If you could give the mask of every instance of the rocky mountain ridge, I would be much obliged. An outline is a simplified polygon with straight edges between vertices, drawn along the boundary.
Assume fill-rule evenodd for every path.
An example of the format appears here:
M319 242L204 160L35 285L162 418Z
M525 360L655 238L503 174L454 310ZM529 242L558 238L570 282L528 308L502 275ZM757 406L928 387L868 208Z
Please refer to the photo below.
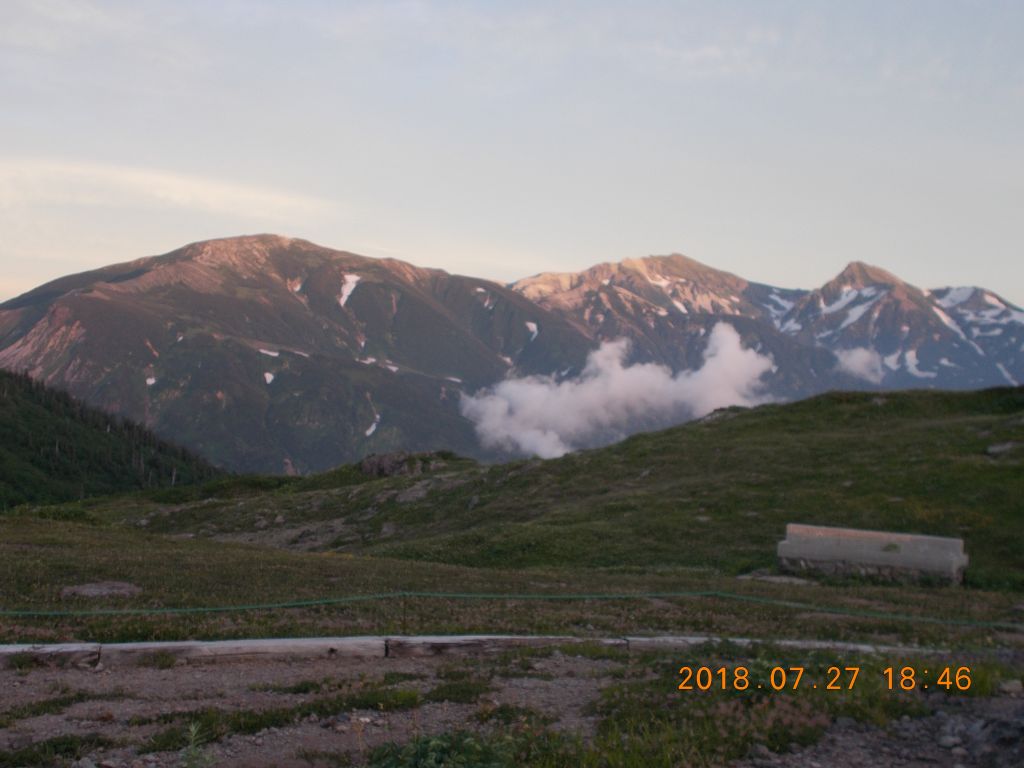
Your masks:
M814 290L784 289L748 281L677 254L599 265L580 273L542 274L516 282L512 287L546 308L567 314L599 339L628 335L653 358L673 358L666 346L680 348L689 330L706 318L735 318L769 326L804 349L831 351L831 365L867 383L898 388L916 386L963 388L1016 384L1024 379L1024 312L990 290L973 287L920 289L879 268L860 262L851 263L823 287Z
M777 399L793 399L829 389L925 387L972 388L1024 381L1024 312L991 291L978 288L918 289L877 268L855 262L816 291L785 289L751 282L680 255L627 260L574 273L535 275L507 286L388 259L373 259L271 234L198 242L172 252L61 278L0 305L0 368L21 371L99 407L129 417L229 468L249 471L309 472L385 451L446 449L487 459L471 423L460 412L460 398L511 377L543 376L559 382L580 375L589 354L604 340L631 339L630 363L654 362L678 371L700 367L712 327L724 321L734 327L745 345L773 359L763 387Z

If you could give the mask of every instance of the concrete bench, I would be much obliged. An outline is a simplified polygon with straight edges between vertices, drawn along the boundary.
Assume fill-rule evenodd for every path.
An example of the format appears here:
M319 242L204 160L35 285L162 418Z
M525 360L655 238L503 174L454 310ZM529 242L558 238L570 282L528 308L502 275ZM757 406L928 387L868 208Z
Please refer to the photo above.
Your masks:
M873 576L895 580L918 580L936 578L961 584L968 560L962 539L910 534L807 525L791 523L786 526L786 538L778 544L777 551L780 568L791 572L816 571L829 574Z

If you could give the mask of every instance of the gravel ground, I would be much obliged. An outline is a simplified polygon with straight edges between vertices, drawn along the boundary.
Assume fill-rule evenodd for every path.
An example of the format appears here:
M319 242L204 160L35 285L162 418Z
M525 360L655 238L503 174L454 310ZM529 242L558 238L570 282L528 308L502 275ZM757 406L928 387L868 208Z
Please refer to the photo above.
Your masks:
M96 734L125 743L141 744L168 724L137 724L138 720L176 712L188 712L209 707L225 710L258 710L295 706L323 694L295 694L265 690L267 686L285 687L308 681L330 680L335 685L377 685L386 673L424 676L391 686L425 693L438 684L437 671L465 661L444 657L388 659L312 659L184 665L165 669L126 667L96 671L81 669L36 669L26 672L0 670L0 690L4 691L0 712L82 691L91 698L54 713L20 719L0 731L0 750L16 750L55 736ZM386 712L356 710L330 718L311 718L287 727L270 729L255 735L233 735L205 748L216 766L309 766L321 763L297 757L299 752L352 753L355 757L378 745L461 727L480 727L474 716L484 708L505 704L528 707L556 720L552 727L588 734L596 724L581 711L598 694L600 685L593 679L611 667L610 663L558 655L535 660L529 676L492 679L493 690L474 704L425 703L413 710ZM104 750L88 757L95 766L178 766L182 760L177 752L139 755L134 747Z
M414 689L424 694L438 684L448 667L475 667L469 658L310 659L182 665L164 669L133 667L100 670L40 668L26 671L0 670L0 719L18 708L77 694L86 700L58 707L52 713L17 717L0 730L0 750L13 751L56 736L97 734L127 746L101 750L76 763L81 768L152 768L182 765L180 752L139 753L136 747L169 724L139 722L157 716L212 707L223 710L263 710L294 706L318 697L381 684L384 674L418 676L392 684L393 688ZM355 710L324 718L314 717L250 735L233 735L204 747L209 765L249 767L332 765L331 756L349 752L356 760L376 745L449 730L481 727L475 716L485 709L504 704L527 707L551 718L553 728L589 735L595 730L596 720L586 715L586 707L612 679L615 662L556 654L531 660L531 668L509 677L493 676L491 690L474 703L428 702L414 709L390 712ZM918 719L903 718L884 727L868 727L840 717L817 744L794 752L776 755L759 746L734 768L866 768L870 766L1005 768L1024 766L1024 697L1018 693L986 698L958 698L934 693L935 714ZM299 694L279 689L310 681L327 681L330 690Z
M912 719L906 716L884 728L863 726L848 718L840 718L816 745L784 755L776 755L761 749L749 759L737 764L734 768L874 768L878 766L910 768L1021 768L1024 764L1024 698L1007 696L959 699L936 693L936 713L930 716Z

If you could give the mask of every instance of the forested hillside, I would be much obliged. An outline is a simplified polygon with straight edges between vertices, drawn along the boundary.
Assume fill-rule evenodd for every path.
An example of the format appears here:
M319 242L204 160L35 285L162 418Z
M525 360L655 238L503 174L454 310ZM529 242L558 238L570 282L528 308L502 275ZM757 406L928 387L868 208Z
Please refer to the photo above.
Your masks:
M144 427L85 405L63 392L48 388L23 375L0 371L0 510L26 502L55 502L127 490L194 483L218 476L221 471L186 450L162 441Z

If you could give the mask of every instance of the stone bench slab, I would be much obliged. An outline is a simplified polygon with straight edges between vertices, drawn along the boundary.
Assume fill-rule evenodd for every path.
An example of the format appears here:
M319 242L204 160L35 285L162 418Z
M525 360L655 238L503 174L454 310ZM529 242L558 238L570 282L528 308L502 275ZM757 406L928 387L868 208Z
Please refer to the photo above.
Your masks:
M902 533L795 524L787 524L785 539L778 544L777 551L780 567L790 571L814 570L829 573L852 575L872 575L900 579L933 577L960 583L969 560L962 539Z

